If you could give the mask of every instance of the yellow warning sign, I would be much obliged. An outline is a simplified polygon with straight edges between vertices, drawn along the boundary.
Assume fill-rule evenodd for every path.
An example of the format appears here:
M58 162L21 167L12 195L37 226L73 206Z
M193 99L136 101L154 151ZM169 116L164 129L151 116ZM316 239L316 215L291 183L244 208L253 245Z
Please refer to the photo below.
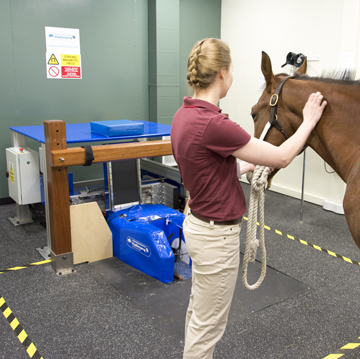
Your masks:
M59 65L59 63L54 54L52 54L48 62L49 65Z
M61 54L61 66L80 66L80 55L70 54Z
M13 166L11 162L10 165L10 177L9 175L10 181L14 183L14 177Z

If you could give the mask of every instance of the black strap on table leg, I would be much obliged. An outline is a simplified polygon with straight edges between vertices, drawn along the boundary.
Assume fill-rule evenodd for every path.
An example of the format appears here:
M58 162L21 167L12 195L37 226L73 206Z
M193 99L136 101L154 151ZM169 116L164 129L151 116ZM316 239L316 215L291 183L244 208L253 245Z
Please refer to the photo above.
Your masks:
M86 161L84 165L82 166L91 166L94 159L93 151L91 146L80 146L85 149L86 157Z

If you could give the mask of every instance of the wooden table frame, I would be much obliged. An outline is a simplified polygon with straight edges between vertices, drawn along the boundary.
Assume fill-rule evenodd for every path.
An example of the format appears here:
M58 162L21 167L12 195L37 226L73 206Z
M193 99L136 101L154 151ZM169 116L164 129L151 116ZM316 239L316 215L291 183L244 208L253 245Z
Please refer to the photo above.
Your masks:
M68 166L84 165L86 158L85 149L81 147L67 148L66 137L66 129L65 122L60 120L50 120L44 122L46 157L47 186L49 221L51 241L51 265L56 274L61 274L74 271L71 237L68 174ZM120 160L172 155L171 143L170 140L155 141L92 146L94 157L93 163L99 163Z

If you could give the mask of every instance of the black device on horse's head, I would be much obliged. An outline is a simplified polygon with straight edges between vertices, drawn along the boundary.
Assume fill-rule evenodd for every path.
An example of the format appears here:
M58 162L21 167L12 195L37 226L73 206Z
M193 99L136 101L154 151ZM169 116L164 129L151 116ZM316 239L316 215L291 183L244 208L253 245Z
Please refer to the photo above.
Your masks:
M305 55L300 53L298 54L292 53L294 52L289 52L287 55L286 59L286 63L281 66L282 67L283 67L289 64L290 65L292 65L296 67L300 67L303 63L305 61L306 57Z

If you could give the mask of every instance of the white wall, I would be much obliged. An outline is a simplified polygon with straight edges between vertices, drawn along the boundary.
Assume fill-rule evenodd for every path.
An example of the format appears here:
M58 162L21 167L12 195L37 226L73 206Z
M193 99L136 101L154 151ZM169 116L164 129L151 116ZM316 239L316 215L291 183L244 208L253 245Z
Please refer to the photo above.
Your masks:
M320 76L323 70L328 71L336 70L346 64L360 68L360 55L359 36L360 32L359 11L359 0L315 0L292 1L286 0L222 0L221 38L230 45L234 66L234 82L226 98L222 100L220 106L225 113L229 113L231 119L237 122L250 133L253 134L253 123L250 114L251 107L257 102L262 92L258 89L262 83L261 64L261 51L267 52L271 59L274 73L295 71L293 67L288 65L282 68L288 52L302 53L306 55L319 55L319 61L309 61L307 73L311 76ZM305 200L321 205L326 201L341 205L346 185L335 173L331 174L327 173L324 167L324 162L312 149L306 149L305 187ZM277 174L273 181L272 190L298 198L301 194L303 155L296 158L291 165ZM326 165L328 172L333 170Z

